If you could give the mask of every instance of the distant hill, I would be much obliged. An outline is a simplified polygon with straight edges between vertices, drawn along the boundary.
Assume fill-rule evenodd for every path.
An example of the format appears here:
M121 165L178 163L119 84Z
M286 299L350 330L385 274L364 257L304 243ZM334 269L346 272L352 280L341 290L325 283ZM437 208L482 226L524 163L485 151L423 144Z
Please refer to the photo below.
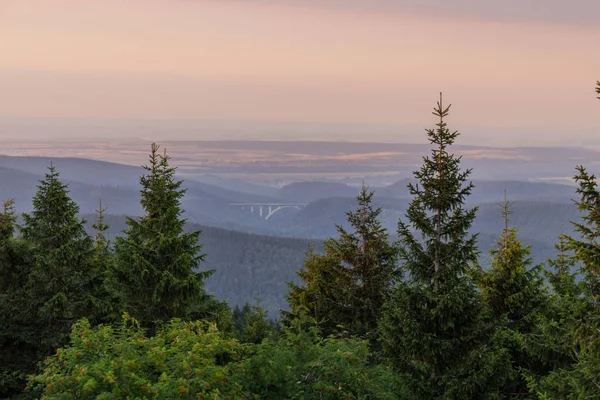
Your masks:
M277 197L277 194L280 188L273 186L261 185L252 183L239 179L229 178L225 178L214 175L204 174L199 173L197 174L186 170L185 175L181 174L186 180L189 179L208 184L232 191L241 193L245 193L260 196L265 196L273 198Z
M295 272L303 266L306 253L312 246L316 251L322 251L322 241L318 239L310 239L287 238L246 233L195 224L187 224L186 231L202 230L200 241L207 256L202 265L202 269L216 269L215 274L206 281L206 289L220 299L225 300L232 306L239 305L259 297L272 316L278 316L278 311L287 307L285 296L288 290L287 281L299 282ZM502 223L497 209L485 207L479 217L485 221L481 221L475 226L484 227L488 223L497 225L487 227L488 231L481 232L479 236L480 262L484 267L488 266L490 258L488 252L499 237ZM535 263L540 263L555 255L553 235L547 233L539 238L523 232L519 235L524 244L532 245L532 257ZM124 216L107 215L105 221L110 225L109 237L113 239L126 227ZM525 206L515 210L514 218L515 222L527 222L522 218L531 207ZM88 230L90 234L94 233L90 226L95 220L95 215L83 215L88 221ZM570 210L565 209L563 219L571 217ZM395 240L395 230L390 230L391 240ZM338 236L332 228L329 233L333 236ZM527 231L537 232L535 227Z
M343 183L325 182L314 181L312 182L300 182L292 183L281 188L277 195L280 198L292 202L312 202L316 200L332 197L348 197L353 198L357 196L359 192L358 188L349 186Z
M470 203L475 204L493 202L498 202L503 200L505 190L509 200L546 201L550 201L569 202L576 195L574 186L555 183L536 182L509 180L473 180L474 188L472 194L468 199ZM410 198L410 194L408 190L407 186L411 180L407 179L403 179L389 186L373 188L378 196L397 198Z
M206 281L206 289L222 300L226 300L231 306L240 305L247 301L252 302L257 296L273 316L278 316L279 310L286 308L287 281L298 282L295 272L302 267L306 252L312 247L319 252L321 248L321 241L251 234L194 224L188 224L185 229L189 231L202 230L200 241L207 256L201 268L205 270L215 269L215 274ZM108 235L112 240L126 228L125 217L117 215L105 215L105 221L109 226ZM92 214L82 216L88 220L88 233L95 234L91 227L96 217Z
M336 224L346 225L346 212L356 207L358 188L334 182L302 182L291 184L275 192L267 190L263 196L254 184L249 191L234 191L235 185L242 187L236 180L230 181L228 187L219 186L216 178L210 183L186 179L184 185L188 190L182 204L191 229L197 229L200 223L205 229L201 241L209 255L204 266L217 269L216 275L207 282L207 289L235 305L257 296L261 297L272 313L285 306L286 281L297 279L294 272L302 266L305 253L312 243L319 247L322 239L336 235ZM579 219L577 209L570 199L575 197L575 187L559 184L506 180L500 181L476 180L473 195L469 199L469 203L480 207L472 232L480 232L481 263L486 264L489 259L487 252L502 231L502 220L496 202L502 201L506 189L509 200L516 201L512 209L511 224L520 227L520 237L524 243L531 244L535 261L540 262L554 254L553 246L559 234L572 232L571 222ZM53 162L83 213L87 214L96 209L100 198L110 214L140 215L141 210L139 203L139 176L142 172L142 168L75 158L52 158ZM42 157L0 157L0 199L15 197L18 212L29 211L38 182L46 171L51 159ZM383 208L381 219L391 235L395 234L398 221L404 214L410 198L404 179L392 185L375 188L374 204ZM283 209L267 221L257 215L230 203L275 203L282 201L307 202L307 206L301 210ZM124 217L110 217L111 233L116 234L124 227Z
M120 214L136 215L140 213L139 200L139 177L144 172L142 168L112 163L76 158L20 157L0 156L0 199L15 198L17 210L21 212L31 210L31 200L37 189L37 185L47 171L51 163L56 167L62 181L68 184L72 196L80 206L82 212L91 212L97 208L100 198L111 213ZM270 203L279 201L271 197L231 190L214 185L186 179L182 187L187 189L185 199L188 216L192 221L218 226L220 220L227 226L227 220L235 221L228 227L233 228L250 230L264 222L255 216L243 214L230 207L229 203L265 202Z
M47 172L48 166L52 163L60 173L62 179L72 181L102 185L133 188L137 187L139 177L143 172L142 168L127 165L81 158L42 157L20 156L10 156L0 155L0 167L23 171L34 175L41 176Z
M110 186L98 185L92 185L74 181L70 181L65 179L64 183L68 184L71 197L77 202L82 212L93 212L98 206L100 198L103 202L103 206L120 213L134 215L141 213L141 208L139 204L139 194L137 190L126 188L119 188ZM0 200L11 198L15 198L15 207L18 212L25 212L31 210L31 206L32 198L37 190L37 186L42 176L18 170L0 167Z

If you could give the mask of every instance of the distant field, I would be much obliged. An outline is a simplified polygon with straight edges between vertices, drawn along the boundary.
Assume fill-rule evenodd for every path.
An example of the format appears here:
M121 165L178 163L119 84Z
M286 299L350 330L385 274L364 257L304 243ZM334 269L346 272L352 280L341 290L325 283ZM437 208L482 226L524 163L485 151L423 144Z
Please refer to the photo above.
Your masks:
M173 164L178 166L182 174L192 177L210 174L223 177L243 179L247 181L282 181L327 179L360 181L360 177L408 177L421 162L422 157L428 154L430 147L425 144L316 142L236 141L175 141L161 143L171 154ZM473 178L486 179L554 180L558 177L565 183L573 174L575 165L582 164L594 167L600 157L600 151L587 148L562 148L542 147L496 148L469 146L455 146L454 151L463 156L464 166L473 168ZM150 142L140 141L33 142L0 141L0 154L19 156L52 156L85 158L139 166L146 162Z

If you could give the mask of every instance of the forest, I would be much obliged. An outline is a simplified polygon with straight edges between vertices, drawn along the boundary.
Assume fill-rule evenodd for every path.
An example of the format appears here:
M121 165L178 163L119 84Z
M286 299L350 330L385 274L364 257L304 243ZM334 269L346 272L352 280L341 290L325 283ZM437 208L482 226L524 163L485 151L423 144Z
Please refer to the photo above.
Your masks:
M506 196L498 211L503 223L490 253L490 266L480 265L479 236L470 232L479 210L468 203L474 184L451 147L461 134L446 125L449 110L441 96L434 109L435 126L425 131L432 150L407 186L412 199L395 232L388 232L378 219L382 210L373 204L376 193L363 186L355 208L347 212L347 225L337 227L337 233L306 254L295 282L268 281L268 285L286 285L288 307L274 320L259 298L235 299L233 307L206 291L206 281L220 271L207 268L202 231L187 229L181 202L185 192L167 153L154 143L139 181L142 216L126 218L121 235L110 234L111 220L100 203L90 229L53 164L32 198L33 210L18 217L13 199L4 200L0 216L0 398L23 399L580 399L600 399L600 192L596 176L581 165L575 167L575 198L580 218L573 222L574 233L556 237L556 257L534 264L530 247L519 240L519 227L511 225L512 202ZM224 275L241 289L254 274L249 266L246 275ZM219 236L224 240L236 241L233 234ZM232 260L243 262L239 254L230 254ZM600 81L595 90L600 101Z

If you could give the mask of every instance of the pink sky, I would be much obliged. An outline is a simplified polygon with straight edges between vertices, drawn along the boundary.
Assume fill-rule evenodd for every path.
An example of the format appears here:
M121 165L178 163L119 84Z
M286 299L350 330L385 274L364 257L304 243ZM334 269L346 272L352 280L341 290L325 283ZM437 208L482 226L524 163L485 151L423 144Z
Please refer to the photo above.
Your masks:
M570 143L570 135L593 135L600 130L600 106L593 93L594 82L600 78L600 25L590 23L589 14L600 10L597 0L564 2L554 0L506 1L507 6L482 7L487 1L455 0L456 7L424 7L436 1L392 0L244 0L1 0L0 5L0 117L89 117L372 124L424 127L431 125L430 111L440 90L455 105L451 122L477 142L477 132L505 131L515 145L523 131L530 131L535 140L546 140L550 130L550 141ZM516 4L529 4L529 8L516 9ZM532 4L547 4L538 10Z

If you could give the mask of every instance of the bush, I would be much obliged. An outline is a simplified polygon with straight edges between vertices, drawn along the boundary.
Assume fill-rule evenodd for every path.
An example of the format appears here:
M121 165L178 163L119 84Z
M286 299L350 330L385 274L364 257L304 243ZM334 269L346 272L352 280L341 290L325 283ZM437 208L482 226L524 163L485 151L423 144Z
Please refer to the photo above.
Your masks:
M241 386L232 379L245 349L238 341L224 339L213 324L202 322L185 322L175 319L161 327L155 336L147 338L136 320L125 314L121 327L101 326L92 329L87 319L77 322L72 329L70 346L59 350L45 361L43 374L30 378L30 389L43 391L43 399L106 399L123 398L138 399L151 397L157 399L235 398L243 396Z

